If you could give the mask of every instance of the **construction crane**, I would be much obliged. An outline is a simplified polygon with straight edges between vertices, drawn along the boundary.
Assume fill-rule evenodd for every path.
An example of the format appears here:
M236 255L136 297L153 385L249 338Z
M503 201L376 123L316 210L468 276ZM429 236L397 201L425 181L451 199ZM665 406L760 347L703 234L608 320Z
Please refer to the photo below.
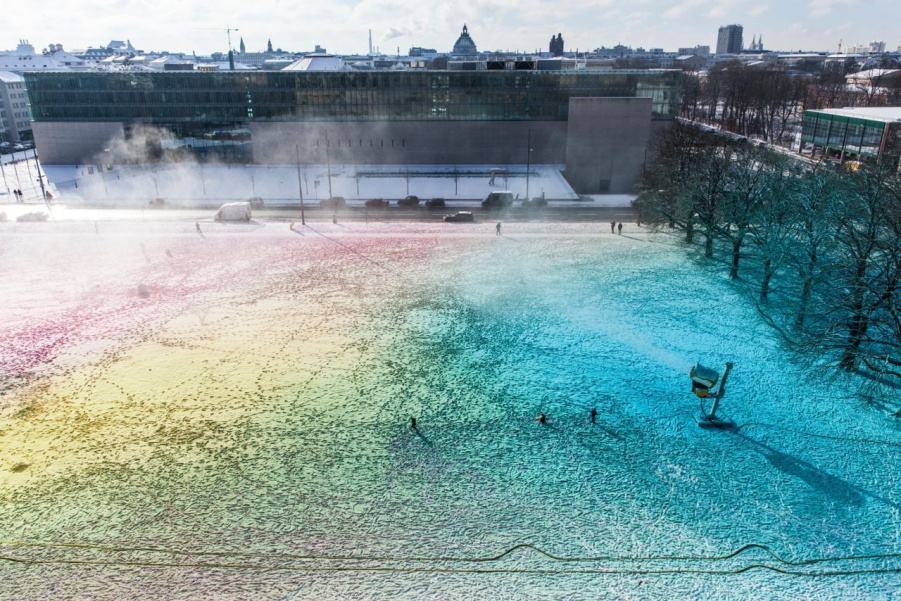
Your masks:
M196 28L202 30L225 31L227 32L228 46L229 51L228 53L230 70L235 70L234 63L233 50L230 35L232 31L239 31L239 28L231 28L227 26L226 28Z

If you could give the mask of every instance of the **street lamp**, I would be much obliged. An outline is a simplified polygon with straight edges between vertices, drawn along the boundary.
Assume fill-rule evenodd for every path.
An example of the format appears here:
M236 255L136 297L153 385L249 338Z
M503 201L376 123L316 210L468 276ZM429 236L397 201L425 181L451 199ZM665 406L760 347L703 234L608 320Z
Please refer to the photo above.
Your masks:
M48 199L47 195L43 181L43 177L37 155L36 147L34 147L33 152L36 168L38 175L38 180L40 184L43 199L46 201Z

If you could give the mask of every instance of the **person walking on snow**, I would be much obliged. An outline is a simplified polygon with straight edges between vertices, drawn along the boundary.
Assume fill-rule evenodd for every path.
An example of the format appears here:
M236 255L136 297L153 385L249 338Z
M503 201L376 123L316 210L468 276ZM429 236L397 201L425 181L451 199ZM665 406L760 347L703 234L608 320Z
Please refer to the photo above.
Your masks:
M597 411L596 408L593 408L590 413L590 418L591 424L595 424L596 422Z
M417 422L416 418L411 416L410 419L410 428L413 430L417 430Z
M496 226L496 235L501 235L501 224L499 221Z
M610 224L611 226L611 233L615 233L615 226L616 224L615 219L613 222L612 220Z
M202 238L206 238L205 237L202 232L201 229L199 222L195 222L196 233L197 232Z
M621 221L618 225L618 234L621 235L623 226L622 222Z

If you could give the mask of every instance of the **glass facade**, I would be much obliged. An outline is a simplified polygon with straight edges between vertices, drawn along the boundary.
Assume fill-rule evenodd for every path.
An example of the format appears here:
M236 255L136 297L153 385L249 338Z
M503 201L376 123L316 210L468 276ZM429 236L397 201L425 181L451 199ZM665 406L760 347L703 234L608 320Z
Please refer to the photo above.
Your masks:
M179 72L72 73L50 72L24 74L35 121L137 121L155 123L229 123L253 121L548 120L567 120L569 97L651 97L654 119L676 118L681 95L682 71L637 71L612 71L460 72L438 71L382 72L221 72L217 73Z
M252 163L251 133L244 123L156 123L148 125L138 122L131 122L124 125L124 137L132 149L140 149L140 162L179 162L189 158L203 162Z
M883 147L883 139L886 133L886 122L816 111L805 111L802 132L802 142L831 149L838 152L850 153L855 155L877 157L882 147L886 154L897 157L897 145L895 141L901 131L899 124L892 124L889 129L889 135Z

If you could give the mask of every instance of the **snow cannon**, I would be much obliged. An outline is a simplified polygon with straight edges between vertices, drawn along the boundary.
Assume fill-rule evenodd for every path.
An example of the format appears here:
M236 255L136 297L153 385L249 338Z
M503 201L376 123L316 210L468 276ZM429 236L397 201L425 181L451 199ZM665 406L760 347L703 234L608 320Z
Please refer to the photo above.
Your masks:
M734 422L716 417L716 413L720 401L724 396L727 377L733 366L732 362L727 362L721 378L719 373L698 363L692 367L689 375L692 381L692 392L702 400L701 407L701 414L696 420L699 426L707 428L714 427L722 429L729 429L734 427ZM709 397L713 397L713 404L709 413L704 410L703 400ZM715 391L712 389L719 384Z
M710 389L715 386L719 379L719 373L712 369L702 366L699 362L691 368L690 375L692 382L692 392L701 398L709 397Z

